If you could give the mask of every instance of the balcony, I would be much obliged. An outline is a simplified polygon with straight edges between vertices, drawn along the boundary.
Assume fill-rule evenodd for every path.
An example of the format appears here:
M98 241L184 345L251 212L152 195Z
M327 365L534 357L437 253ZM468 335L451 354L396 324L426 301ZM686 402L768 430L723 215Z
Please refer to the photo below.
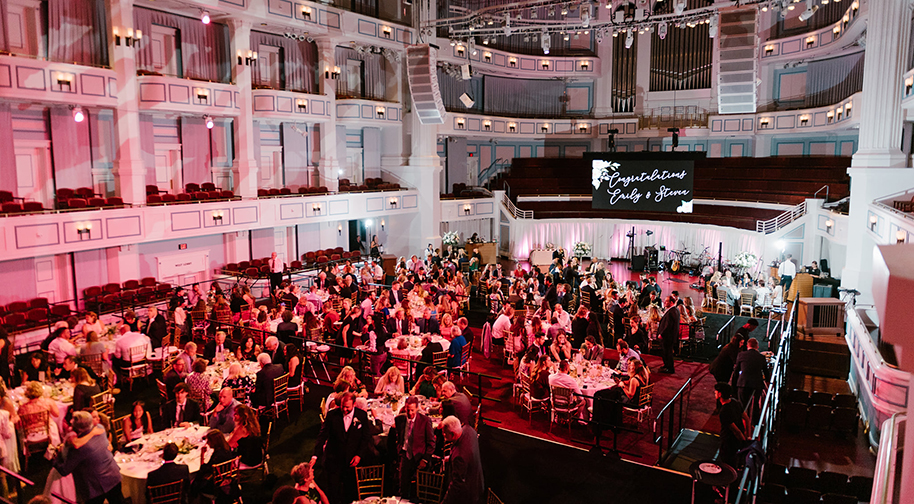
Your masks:
M377 126L394 125L402 125L402 106L398 103L361 99L338 99L336 103L336 118L342 124L353 124Z
M111 69L55 62L17 56L0 56L0 98L11 100L30 101L42 103L57 103L112 108L117 105L115 72Z
M319 122L329 120L331 115L330 101L323 95L318 95L271 89L256 89L252 92L253 100L253 111L255 117L272 119L298 121L306 120Z
M209 114L219 116L235 116L239 115L238 95L239 91L235 85L193 80L175 77L158 75L142 75L137 77L138 86L139 106L140 110L163 112Z

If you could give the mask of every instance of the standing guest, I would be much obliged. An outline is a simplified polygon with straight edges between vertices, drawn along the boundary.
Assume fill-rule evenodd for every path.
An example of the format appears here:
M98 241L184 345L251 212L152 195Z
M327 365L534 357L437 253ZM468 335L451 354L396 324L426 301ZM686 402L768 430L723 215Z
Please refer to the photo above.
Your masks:
M295 483L295 489L299 492L299 497L295 500L295 504L330 504L326 495L314 481L314 473L313 469L317 459L313 456L308 463L300 463L293 467L290 475Z
M72 400L72 405L68 408L67 421L69 421L72 415L71 412L80 411L84 408L91 405L91 397L101 392L100 388L94 380L88 374L85 369L76 367L71 374L70 381L75 385Z
M284 264L282 260L278 258L276 252L272 252L270 259L268 261L268 265L270 273L269 277L270 281L270 288L271 294L276 292L281 287L282 279L282 274L284 270Z
M108 446L108 442L106 436L93 436L79 448L68 446L59 452L53 463L55 469L63 476L72 475L79 501L88 504L103 504L106 500L110 504L120 504L124 501L121 489L121 475L120 470ZM78 411L73 414L71 425L76 436L81 437L91 433L94 427L92 416L86 412Z
M740 347L745 348L746 342L750 339L750 335L759 325L758 319L754 319L750 319L734 333L733 339L741 340L739 341L741 342Z
M270 356L272 364L278 365L284 368L285 367L284 352L284 347L280 345L279 339L275 336L268 336L264 343L264 352Z
M240 405L235 409L234 416L235 427L229 440L229 444L240 457L241 469L255 467L263 463L264 447L258 415L251 407Z
M675 304L675 299L671 296L667 296L664 303L666 310L660 322L658 330L662 339L663 353L663 361L664 365L660 370L661 373L674 374L674 365L673 352L679 336L680 313Z
M415 395L411 395L406 400L403 412L395 417L394 428L391 432L393 434L391 442L398 459L399 475L399 495L406 498L411 498L413 486L411 482L415 479L417 470L425 470L435 450L436 440L431 421L426 415L419 412L419 400Z
M462 359L463 349L467 343L459 326L452 326L450 333L451 338L450 342L448 362L448 367L453 368L460 367L463 363Z
M164 428L184 427L188 427L195 422L199 423L201 419L200 407L196 402L189 398L189 390L186 384L180 383L174 387L174 400L167 402L162 406L160 414L161 419Z
M355 408L355 397L350 391L337 398L340 407L329 411L316 440L314 456L323 461L322 483L331 504L341 504L351 502L357 497L356 492L355 469L369 449L371 435L366 411Z
M749 437L750 421L741 404L738 400L732 399L732 389L728 383L716 383L715 388L715 396L717 400L721 404L719 416L721 427L720 435L721 439L720 460L734 467L738 467L737 462L737 453L744 443Z
M282 320L277 326L276 331L277 338L284 343L289 343L299 330L298 324L293 321L293 312L289 310L283 311L281 316Z
M123 424L125 438L128 442L136 440L147 434L154 432L150 413L145 410L143 401L134 401L130 416L127 417Z
M746 344L746 350L738 353L734 366L731 382L736 384L739 401L753 412L753 416L759 413L759 402L763 390L769 380L767 360L759 351L759 343L757 339L751 337Z
M468 397L463 392L458 392L455 385L451 381L446 381L441 386L440 396L441 398L441 412L442 416L454 416L461 420L464 424L471 424L474 413L472 405Z
M442 504L482 504L485 490L484 479L479 450L477 433L471 426L462 424L456 417L448 416L441 423L442 432L446 443L453 444L446 466L447 484Z
M573 347L578 348L580 347L586 337L589 324L587 307L581 305L578 309L571 323L571 333L570 341Z
M252 405L263 407L271 407L275 401L274 392L274 379L285 373L282 366L272 363L271 357L267 353L258 354L258 362L262 368L256 373L255 388L251 398Z
M506 338L510 336L510 330L512 323L512 319L514 316L514 308L509 305L504 307L501 313L497 318L492 328L492 337L491 344L497 346L505 346Z
M160 348L164 339L168 334L168 324L165 318L158 310L155 306L150 306L147 311L148 321L144 329L145 334L149 337L153 349Z
M221 330L217 330L212 340L204 346L203 358L211 362L223 362L227 360L229 355L233 350L231 344L226 342L227 335L225 331Z
M733 374L733 370L735 365L736 359L740 351L740 340L736 338L732 338L720 351L717 357L709 364L709 371L715 378L716 382L729 382Z
M225 434L231 433L234 429L234 416L236 407L240 404L233 396L233 389L229 387L225 387L220 390L217 403L213 410L208 423L209 427L217 429Z
M212 395L213 391L208 378L204 375L207 366L205 361L199 358L194 361L193 368L193 372L185 378L185 382L189 390L191 397L200 402L203 411L208 411L212 403Z
M164 447L162 453L163 462L161 466L149 472L147 476L146 483L147 488L175 483L179 481L183 482L182 492L185 496L190 489L190 476L189 467L185 464L176 463L175 460L179 452L178 446L174 442L169 442ZM186 502L186 498L182 497L182 502Z

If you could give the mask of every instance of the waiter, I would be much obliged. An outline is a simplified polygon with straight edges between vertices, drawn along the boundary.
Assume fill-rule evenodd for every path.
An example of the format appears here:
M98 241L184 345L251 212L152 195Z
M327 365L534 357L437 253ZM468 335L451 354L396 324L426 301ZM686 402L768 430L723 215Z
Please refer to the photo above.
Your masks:
M276 252L273 252L268 262L268 264L270 271L270 276L271 296L275 294L276 290L281 287L282 278L282 274L284 270L284 264L282 260L278 259Z

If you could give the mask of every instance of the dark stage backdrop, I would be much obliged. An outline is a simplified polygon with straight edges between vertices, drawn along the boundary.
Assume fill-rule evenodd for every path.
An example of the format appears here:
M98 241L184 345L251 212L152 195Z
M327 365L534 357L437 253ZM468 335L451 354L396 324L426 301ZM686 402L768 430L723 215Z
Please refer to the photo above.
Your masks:
M592 205L594 209L692 213L694 160L705 155L696 156L692 153L586 153L585 158L591 159L592 173Z

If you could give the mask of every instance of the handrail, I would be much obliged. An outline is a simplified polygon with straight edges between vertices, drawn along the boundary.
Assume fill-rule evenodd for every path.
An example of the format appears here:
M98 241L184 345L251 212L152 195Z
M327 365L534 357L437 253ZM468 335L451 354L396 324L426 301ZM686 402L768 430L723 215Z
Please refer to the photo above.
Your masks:
M906 426L907 412L897 412L884 422L880 434L880 444L878 452L874 480L873 492L870 500L871 504L890 504L899 501L895 499L899 490L900 479L897 475L897 468L901 463L899 456L903 451L903 445L898 447L899 436L903 436Z
M824 189L826 194L825 197L824 201L826 202L828 201L829 191L829 185L825 185L819 189L814 193L813 198L815 199L822 190Z
M756 231L765 234L771 234L804 216L807 210L806 200L792 208L771 219L757 221Z
M20 483L30 486L35 486L36 483L5 467L0 466L0 472L15 479ZM56 492L50 491L51 495L66 504L76 504L75 502L63 496ZM20 487L18 493L19 501L22 502L24 498L24 493Z
M664 453L669 451L672 445L674 433L681 432L684 419L684 413L688 408L692 386L692 378L689 378L658 414L653 423L653 432L654 442L658 447L659 451L657 461L655 465L660 465L665 459ZM664 421L668 410L670 417L674 417L676 413L676 405L677 400L679 405L679 413L678 420L675 424L678 428L677 430L674 426L674 419L670 418L667 425L667 436L664 436ZM667 440L666 450L664 450L664 439ZM684 399L686 403L685 407L681 406Z
M508 211L514 218L529 219L533 219L533 210L522 210L517 208L510 199L506 192L505 194L503 194L502 202L505 207Z
M479 175L477 178L477 184L482 185L491 178L498 175L504 168L504 162L510 161L505 158L497 158L492 161L488 167L480 171ZM492 173L494 167L501 162L503 166Z
M715 337L719 347L721 347L726 344L729 340L730 334L727 335L727 342L723 341L724 339L724 331L729 328L736 318L734 314L719 330Z

